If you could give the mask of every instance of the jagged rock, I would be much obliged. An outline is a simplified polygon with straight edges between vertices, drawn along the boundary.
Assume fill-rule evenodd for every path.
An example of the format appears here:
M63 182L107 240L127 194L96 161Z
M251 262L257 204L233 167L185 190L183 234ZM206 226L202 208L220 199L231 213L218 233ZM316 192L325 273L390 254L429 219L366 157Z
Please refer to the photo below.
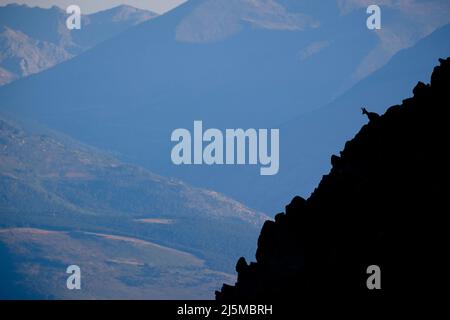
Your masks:
M429 86L423 83L424 82L419 81L415 88L413 89L413 93L415 97L421 96L422 95L426 92L427 92L428 87Z
M299 196L295 196L292 200L290 204L286 206L285 211L286 211L286 215L300 214L303 209L304 209L306 204L306 200L303 198Z
M340 160L341 160L339 156L333 155L331 157L331 163L333 167L338 167L341 162Z
M248 267L248 265L245 258L243 257L241 257L238 261L236 265L236 271L238 274L244 272Z

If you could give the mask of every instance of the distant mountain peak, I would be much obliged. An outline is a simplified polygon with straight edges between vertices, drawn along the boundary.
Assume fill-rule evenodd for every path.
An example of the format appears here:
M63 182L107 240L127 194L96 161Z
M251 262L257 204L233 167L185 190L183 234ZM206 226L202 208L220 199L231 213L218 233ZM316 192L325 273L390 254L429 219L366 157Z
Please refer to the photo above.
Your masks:
M72 32L66 28L65 21L67 14L61 7L53 6L47 9L25 5L10 4L0 8L0 30L2 39L0 45L0 67L2 71L0 75L0 86L23 76L39 72L66 60L127 29L157 16L155 13L125 5L120 6L92 14L82 16L82 30Z
M0 29L0 46L2 50L0 57L0 65L8 72L0 82L6 83L7 81L19 76L26 76L40 71L62 61L69 59L71 55L63 49L54 44L47 42L33 39L20 31L12 29L3 25ZM14 75L12 78L10 75Z
M149 10L140 9L126 4L122 4L111 8L87 15L85 17L106 15L111 17L112 21L117 22L121 22L131 20L136 20L136 24L147 20L154 17L158 16L159 14Z
M138 8L135 7L127 4L122 4L117 6L116 6L109 9L105 10L106 11L110 10L114 12L114 11L127 12L147 12L151 13L155 15L159 15L157 13L150 10L146 10Z
M183 42L209 42L224 39L242 30L246 25L255 28L293 31L318 26L318 22L306 15L299 13L291 13L282 5L274 0L211 0L198 3L194 10L181 21L176 30L176 39Z

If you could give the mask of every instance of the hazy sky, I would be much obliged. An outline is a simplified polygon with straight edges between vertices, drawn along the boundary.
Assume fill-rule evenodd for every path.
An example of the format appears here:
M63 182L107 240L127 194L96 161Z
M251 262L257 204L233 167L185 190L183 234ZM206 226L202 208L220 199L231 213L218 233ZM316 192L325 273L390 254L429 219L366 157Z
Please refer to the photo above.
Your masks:
M0 5L2 6L11 3L26 4L30 6L38 6L47 8L55 5L65 9L72 4L76 4L80 6L83 13L90 13L106 9L117 6L117 5L126 4L139 8L150 10L158 13L162 13L186 1L187 0L0 0Z

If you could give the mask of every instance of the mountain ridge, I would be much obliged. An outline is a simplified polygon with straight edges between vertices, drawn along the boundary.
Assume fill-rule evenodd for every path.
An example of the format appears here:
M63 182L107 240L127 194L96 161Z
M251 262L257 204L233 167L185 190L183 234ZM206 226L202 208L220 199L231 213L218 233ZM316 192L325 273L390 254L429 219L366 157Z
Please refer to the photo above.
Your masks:
M446 269L443 262L447 236L446 227L446 216L449 211L448 197L450 193L448 167L444 145L450 136L448 130L450 71L450 58L439 59L440 65L434 68L430 84L418 83L413 90L413 97L404 99L401 105L392 106L382 115L372 114L371 119L351 140L347 141L340 154L331 156L332 171L323 176L319 184L307 200L297 196L286 207L285 212L276 215L275 220L266 222L261 230L255 262L248 264L244 258L239 259L236 268L238 280L234 286L224 285L221 291L216 293L216 299L223 301L274 299L278 301L292 301L301 298L333 301L350 298L389 298L407 297L417 294L436 294ZM382 290L369 290L365 283L369 276L367 269L371 264L381 269Z
M0 25L2 29L0 43L0 67L10 73L0 76L0 86L18 79L47 69L71 58L93 47L99 43L120 33L131 27L157 16L155 13L123 5L106 10L81 17L82 29L70 31L65 27L65 21L69 15L61 8L54 6L48 9L36 7L30 7L26 5L9 4L0 8Z
M174 166L170 159L171 145L169 137L176 128L191 128L194 120L202 120L206 126L220 129L233 128L275 128L292 118L308 114L331 101L354 80L354 74L383 43L378 33L367 29L362 18L368 16L363 7L342 14L334 0L329 2L330 10L324 10L317 2L275 1L290 14L305 14L322 23L318 27L305 30L276 30L251 26L239 20L239 32L219 40L207 42L181 42L176 39L177 29L204 1L189 1L158 18L143 23L52 69L0 88L0 102L2 110L43 123L84 143L116 152L122 160L142 166L166 176L174 176L192 184L224 193L264 212L270 212L289 199L277 198L265 186L280 178L276 183L284 188L288 185L294 193L308 192L315 182L316 173L326 168L323 153L318 156L314 153L327 143L339 143L334 140L303 148L305 162L318 163L312 170L300 171L290 163L297 156L282 153L280 171L274 178L260 178L256 166ZM413 25L407 12L386 6L383 26L388 34L399 40L395 47L414 44L426 30L432 30L441 19L418 20ZM420 60L428 63L449 52L432 51L423 55L411 69L422 66ZM280 152L291 150L289 134L282 131ZM353 134L362 120L353 116L348 116L353 122L344 132ZM240 2L214 1L218 5L226 5L233 13ZM294 175L306 182L300 191L294 181L285 175ZM195 38L209 18L205 16L198 24L193 36ZM266 18L265 13L252 6L252 14ZM324 137L333 136L332 128L325 127ZM401 28L402 22L407 22L411 29ZM214 16L218 11L202 9ZM315 127L313 123L306 123L305 128ZM306 138L311 132L300 131ZM243 182L238 186L233 182L237 179ZM336 136L341 135L340 128L336 128ZM447 11L439 10L439 17ZM264 4L269 1L255 1Z

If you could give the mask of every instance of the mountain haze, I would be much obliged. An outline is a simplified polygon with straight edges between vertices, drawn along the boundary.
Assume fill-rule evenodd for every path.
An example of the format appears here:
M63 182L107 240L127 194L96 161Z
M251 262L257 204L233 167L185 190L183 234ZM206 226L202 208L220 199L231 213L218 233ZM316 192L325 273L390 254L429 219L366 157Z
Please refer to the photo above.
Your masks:
M61 131L85 143L118 153L121 159L144 166L163 175L174 176L195 185L217 190L265 211L287 201L279 199L265 201L264 195L269 192L264 186L278 177L260 177L257 166L174 166L170 159L170 152L173 145L170 141L171 132L178 127L192 129L193 120L202 120L205 127L224 128L276 128L292 118L310 113L329 103L360 80L383 66L400 49L414 46L419 40L450 20L449 9L445 2L431 1L427 4L406 9L395 1L386 1L387 5L383 8L383 27L380 32L368 30L365 23L366 8L353 1L303 2L293 1L197 0L188 2L160 17L143 23L50 70L6 86L0 89L1 109L19 116L32 119ZM292 148L282 147L280 174L292 166L284 162L294 159L289 153ZM434 51L417 60L418 65L438 59ZM281 132L281 143L299 137ZM308 157L313 150L301 146L297 149ZM299 170L293 176L308 175ZM238 187L234 184L238 178L242 182ZM310 122L306 127L314 127L316 123ZM308 187L315 182L307 180ZM423 16L425 8L429 14Z

